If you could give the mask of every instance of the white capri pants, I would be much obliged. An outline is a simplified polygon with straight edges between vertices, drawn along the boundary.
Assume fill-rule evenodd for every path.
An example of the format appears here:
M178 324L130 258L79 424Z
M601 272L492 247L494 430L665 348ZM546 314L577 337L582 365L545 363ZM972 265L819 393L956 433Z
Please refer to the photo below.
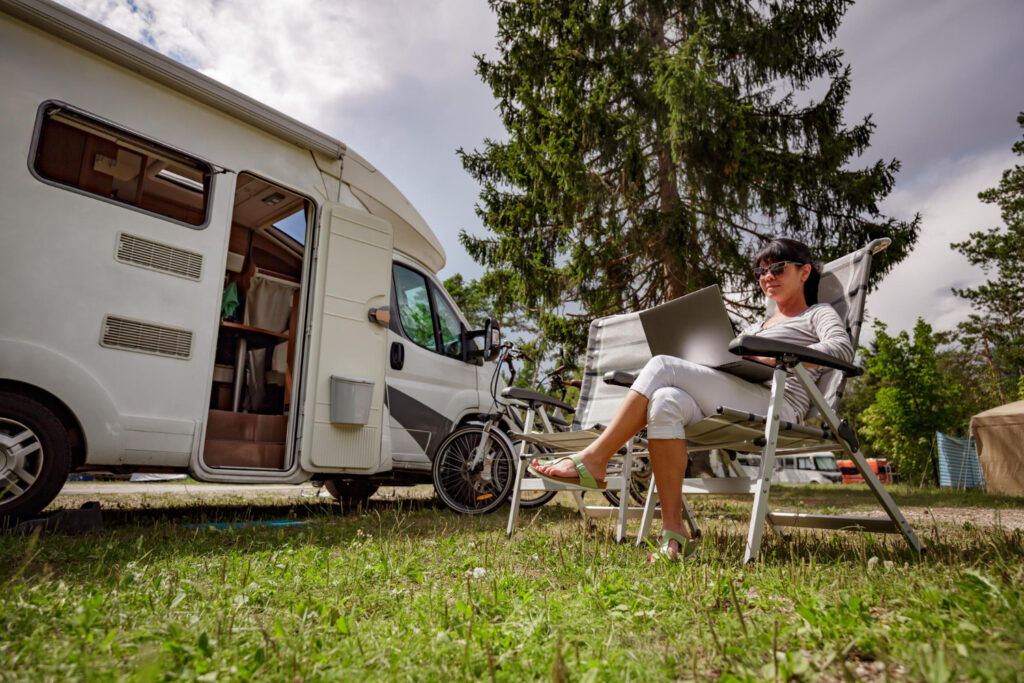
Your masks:
M718 407L722 406L764 415L770 400L770 388L763 384L749 382L727 373L671 356L658 355L649 360L630 388L649 398L647 435L649 439L685 439L685 425L693 424L716 412ZM788 402L783 401L780 418L785 421L796 422L797 418Z

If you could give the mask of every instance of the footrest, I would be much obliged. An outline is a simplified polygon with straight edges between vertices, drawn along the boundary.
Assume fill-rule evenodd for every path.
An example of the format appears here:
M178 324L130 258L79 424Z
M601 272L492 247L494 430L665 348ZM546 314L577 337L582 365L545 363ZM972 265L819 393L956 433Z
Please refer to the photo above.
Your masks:
M775 526L858 531L865 531L877 533L885 533L900 534L901 532L897 524L887 517L872 517L774 512L768 513L768 518Z
M577 452L584 449L597 439L601 430L591 429L589 430L548 433L516 433L510 434L514 440L521 439L526 442L542 446L554 452ZM537 454L528 454L532 459Z

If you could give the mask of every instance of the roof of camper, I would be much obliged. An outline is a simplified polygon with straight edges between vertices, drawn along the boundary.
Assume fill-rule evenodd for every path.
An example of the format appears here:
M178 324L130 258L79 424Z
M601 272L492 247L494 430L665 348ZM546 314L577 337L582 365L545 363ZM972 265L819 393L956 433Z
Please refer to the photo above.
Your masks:
M340 141L247 96L139 43L50 0L0 0L0 10L77 46L160 83L215 109L298 146L337 159L344 159L342 177L371 214L383 217L393 223L395 248L413 257L435 272L443 268L446 260L444 250L436 236L413 206L383 174Z

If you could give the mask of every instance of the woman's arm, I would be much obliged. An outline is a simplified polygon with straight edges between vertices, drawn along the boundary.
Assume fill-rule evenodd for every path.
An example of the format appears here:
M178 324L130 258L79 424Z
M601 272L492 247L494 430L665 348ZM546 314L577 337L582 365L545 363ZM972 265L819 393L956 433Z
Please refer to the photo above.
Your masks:
M817 350L847 362L852 362L854 355L853 347L844 325L837 312L830 305L823 305L815 308L810 321L819 341L808 345L808 348Z

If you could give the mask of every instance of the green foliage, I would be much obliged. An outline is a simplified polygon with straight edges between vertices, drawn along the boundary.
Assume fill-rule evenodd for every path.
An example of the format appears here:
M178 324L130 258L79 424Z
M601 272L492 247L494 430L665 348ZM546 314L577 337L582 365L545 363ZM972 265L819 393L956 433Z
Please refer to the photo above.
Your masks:
M462 275L457 273L446 279L443 283L445 289L465 316L471 329L483 329L487 319L494 314L493 303L484 291L480 282L475 280L465 281Z
M968 240L950 245L966 257L971 264L980 266L989 279L977 287L952 290L972 303L975 312L959 326L963 345L984 364L986 384L996 399L993 404L1004 403L1024 395L1024 323L1024 193L1024 166L1017 165L1004 171L999 186L978 193L982 202L999 205L1005 226L972 233ZM1024 157L1024 139L1013 144L1013 153ZM1016 119L1024 129L1024 111Z
M874 125L869 118L849 127L842 120L851 78L838 50L829 47L850 1L642 0L561 0L517 2L489 1L498 18L498 55L493 59L477 56L477 71L494 93L507 133L507 141L485 140L481 149L460 153L465 168L481 185L478 213L490 234L481 238L462 233L461 240L472 257L488 269L486 285L494 299L520 311L548 341L582 350L590 318L652 306L712 283L720 283L734 311L746 318L759 308L750 302L757 289L748 275L749 256L770 237L784 235L804 240L826 261L884 235L894 240L873 272L875 280L907 254L918 236L918 219L907 222L881 215L877 204L891 191L898 161L878 162L858 168L856 159L867 150ZM807 101L810 88L822 89L820 101Z
M965 400L964 386L943 370L940 347L945 335L934 333L930 325L919 317L911 337L905 330L891 337L884 323L876 321L874 325L875 339L871 349L861 348L867 369L865 383L873 392L870 403L860 413L860 431L872 455L889 458L904 481L937 483L938 475L933 444L936 431L962 435L976 406Z
M859 534L794 532L789 542L767 533L763 562L741 567L750 498L690 500L705 534L694 562L645 564L647 549L613 542L608 520L587 534L567 496L534 512L510 540L504 534L505 516L461 517L439 509L420 490L374 501L362 513L341 515L326 502L286 492L256 492L213 506L193 502L206 487L193 485L175 496L103 494L105 531L83 535L0 536L0 677L4 680L273 680L483 680L514 681L545 679L557 670L564 680L943 680L1012 680L1024 667L1024 533L1009 528L1021 501L958 491L890 489L899 504L928 505L940 522L919 530L930 551L918 558L901 539ZM817 512L822 498L860 509L871 500L865 486L793 487L774 487L773 508ZM965 527L946 506L1001 505L1006 526ZM304 521L300 527L190 528L184 523L278 520ZM61 496L58 503L72 509L83 501Z

